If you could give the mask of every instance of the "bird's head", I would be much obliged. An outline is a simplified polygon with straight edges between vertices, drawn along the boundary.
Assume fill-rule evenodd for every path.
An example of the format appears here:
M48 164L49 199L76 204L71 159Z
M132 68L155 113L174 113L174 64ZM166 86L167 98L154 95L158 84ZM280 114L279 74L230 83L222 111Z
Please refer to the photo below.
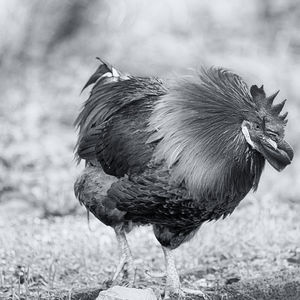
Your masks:
M286 118L287 114L279 115L285 103L285 100L277 105L273 105L273 102L278 93L278 92L268 97L267 98L262 85L260 88L255 85L250 88L250 92L255 108L242 123L242 132L247 142L251 148L261 153L268 162L278 171L283 170L292 161L294 153L291 147L284 139L284 128L287 122Z

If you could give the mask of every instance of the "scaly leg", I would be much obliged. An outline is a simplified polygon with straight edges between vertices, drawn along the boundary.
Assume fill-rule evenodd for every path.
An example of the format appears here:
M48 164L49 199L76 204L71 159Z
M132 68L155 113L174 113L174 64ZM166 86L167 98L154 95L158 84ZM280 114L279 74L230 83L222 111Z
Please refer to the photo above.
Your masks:
M134 285L135 277L135 268L132 255L128 244L124 230L115 228L115 231L121 255L120 254L120 259L119 264L118 264L114 275L112 279L113 282L118 278L122 270L126 270L128 285L128 287L132 287Z
M176 269L175 262L172 250L169 249L165 247L162 247L164 254L165 258L166 270L167 279L166 277L165 299L171 298L172 300L172 296L175 296L179 298L185 295L184 294L181 289L180 286L180 281L179 276Z
M201 296L205 299L209 299L209 298L205 293L200 290L194 290L185 288L181 288L179 275L176 269L175 262L172 250L169 249L165 247L162 247L164 252L166 267L166 272L167 276L166 280L165 299L178 299L184 298L185 293L186 294L191 294Z

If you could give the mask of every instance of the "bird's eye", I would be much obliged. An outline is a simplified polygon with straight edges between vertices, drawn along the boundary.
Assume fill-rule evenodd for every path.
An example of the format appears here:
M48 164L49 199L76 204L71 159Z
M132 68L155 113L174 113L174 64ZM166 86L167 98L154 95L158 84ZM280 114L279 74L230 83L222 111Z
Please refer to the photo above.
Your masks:
M255 122L254 127L256 130L260 130L261 128L259 124L257 122L256 124Z

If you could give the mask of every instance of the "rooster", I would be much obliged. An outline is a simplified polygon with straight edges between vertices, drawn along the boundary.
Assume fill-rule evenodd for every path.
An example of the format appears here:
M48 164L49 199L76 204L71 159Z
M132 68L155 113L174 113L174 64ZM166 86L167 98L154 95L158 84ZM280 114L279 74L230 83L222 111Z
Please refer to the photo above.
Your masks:
M93 84L92 90L75 123L79 130L76 152L77 158L85 160L86 167L75 183L74 190L79 201L103 223L114 228L122 255L113 280L117 279L126 264L128 285L133 286L135 269L126 235L134 226L151 224L156 238L162 246L166 263L166 296L184 294L175 265L172 250L191 239L204 222L224 218L232 213L249 191L257 189L266 160L279 172L293 160L293 149L284 139L284 131L287 113L280 115L285 102L273 105L277 92L267 98L263 86L252 85L250 89L238 75L221 68L202 69L199 74L166 82L157 78L130 76L119 71L102 60L101 64L83 88Z

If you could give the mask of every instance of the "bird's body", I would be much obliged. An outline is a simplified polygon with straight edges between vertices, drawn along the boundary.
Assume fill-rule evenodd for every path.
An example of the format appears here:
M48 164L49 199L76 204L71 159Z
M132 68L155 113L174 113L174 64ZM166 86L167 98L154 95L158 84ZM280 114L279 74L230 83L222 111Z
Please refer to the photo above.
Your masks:
M233 212L236 207L251 189L256 189L265 163L265 156L249 143L245 135L249 128L242 127L244 120L257 118L259 107L254 96L256 91L261 96L265 92L257 88L250 94L247 87L238 75L219 69L211 69L203 72L198 76L185 78L167 84L157 78L135 77L123 75L107 64L102 64L86 85L96 83L76 122L79 128L77 151L78 156L86 161L86 168L75 184L75 192L80 201L99 219L107 225L129 231L135 225L153 224L154 234L164 248L173 249L191 238L203 222L225 217ZM277 116L279 124L283 125L285 117Z

